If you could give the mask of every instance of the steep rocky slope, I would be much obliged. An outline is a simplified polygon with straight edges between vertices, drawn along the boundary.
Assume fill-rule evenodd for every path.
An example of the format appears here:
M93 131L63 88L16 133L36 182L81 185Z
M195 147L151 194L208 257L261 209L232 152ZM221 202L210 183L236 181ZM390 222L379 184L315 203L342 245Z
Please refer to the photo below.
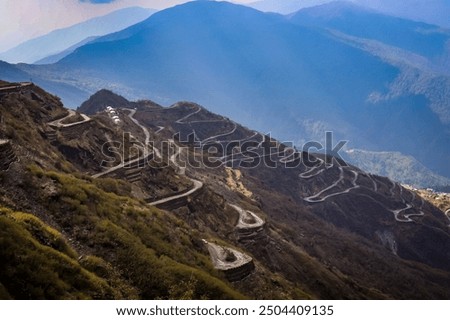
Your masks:
M278 142L192 103L181 102L166 109L149 101L131 103L111 93L104 92L86 103L82 114L64 109L58 99L31 84L0 93L1 139L11 145L6 157L10 163L0 173L1 263L0 292L4 298L266 298L274 299L311 298L449 298L450 268L448 221L443 212L387 178L369 175L358 169L330 157L295 152ZM103 109L108 105L114 108L113 112Z

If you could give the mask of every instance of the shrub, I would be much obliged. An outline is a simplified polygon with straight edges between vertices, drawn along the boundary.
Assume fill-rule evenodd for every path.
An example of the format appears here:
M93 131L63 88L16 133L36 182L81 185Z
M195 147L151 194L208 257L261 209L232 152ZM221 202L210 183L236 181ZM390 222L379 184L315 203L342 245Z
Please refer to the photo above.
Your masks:
M76 260L65 254L48 246L43 245L36 240L31 233L16 221L2 214L0 218L0 267L2 271L0 275L0 282L9 296L15 299L38 299L85 298L113 298L118 295L107 283L107 282L81 267Z
M119 290L125 296L138 296L145 299L166 298L178 295L180 299L191 295L197 299L206 297L218 299L243 297L217 277L218 273L214 271L208 256L195 250L191 241L193 232L184 222L170 213L162 212L155 208L151 208L129 197L117 194L123 190L122 183L112 179L88 179L83 177L53 172L46 172L32 166L29 171L34 172L36 186L41 185L45 180L53 179L61 193L58 199L46 205L55 221L78 242L90 248L91 256L82 259L78 267L101 279L106 278L106 284ZM175 292L173 287L183 283L193 291L184 296ZM54 281L60 280L53 276ZM62 282L58 288L63 286Z

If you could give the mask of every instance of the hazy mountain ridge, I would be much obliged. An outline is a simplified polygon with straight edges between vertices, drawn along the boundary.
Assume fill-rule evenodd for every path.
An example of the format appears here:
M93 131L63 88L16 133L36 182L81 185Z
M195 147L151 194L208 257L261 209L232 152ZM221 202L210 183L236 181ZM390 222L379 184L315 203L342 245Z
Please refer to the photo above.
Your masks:
M432 2L425 0L415 1L413 6L405 2L396 2L389 0L382 0L374 2L369 0L337 1L323 0L285 0L281 1L273 0L261 0L248 4L253 8L264 11L278 12L284 14L290 14L307 7L312 7L333 2L337 2L369 7L373 10L386 14L411 20L424 22L450 28L450 24L446 14L450 9L450 4L445 0L437 0Z
M46 89L55 93L60 97L64 97L64 101L71 104L74 101L78 101L82 97L86 98L89 96L88 92L81 89L77 86L74 86L69 83L61 81L57 79L52 80L48 80L45 76L40 76L35 73L31 74L23 70L25 66L21 65L14 65L6 63L7 62L0 61L0 75L3 79L7 79L8 81L15 82L32 81Z
M384 44L388 45L414 53L424 57L435 63L441 61L441 57L448 53L448 44L450 40L450 31L437 26L390 16L347 2L333 2L322 5L303 9L289 16L289 20L300 25L336 30L348 35L364 39L369 39L378 41Z
M68 48L63 51L56 54L50 55L35 62L35 64L50 64L58 62L60 60L73 52L78 48L86 44L95 40L99 36L91 36L79 42Z
M388 176L395 181L399 181L405 184L408 184L417 188L423 188L441 186L450 186L450 179L435 174L411 156L405 156L398 152L374 152L362 150L356 150L352 149L345 152L345 157L350 162L368 172L383 176Z
M438 146L445 145L449 138L448 120L448 76L435 74L435 63L426 66L427 57L374 40L330 32L322 28L298 26L282 16L262 13L243 7L225 3L195 2L159 12L145 21L120 32L100 38L95 42L80 48L57 64L51 67L19 66L30 74L74 85L90 93L103 88L111 89L129 98L151 98L164 106L179 100L196 101L230 117L240 119L244 124L265 132L270 131L278 138L296 143L317 138L307 123L320 122L323 130L334 131L336 139L351 140L351 148L374 150L397 150L404 154L413 156L433 171L449 177L448 167L449 157L448 150ZM376 18L405 22L407 34L413 32L406 27L424 25L376 14ZM406 56L412 62L405 66L400 63ZM78 105L88 96L79 96ZM426 35L418 34L426 41ZM419 46L420 51L428 46Z
M27 41L7 51L0 54L0 60L4 60L13 63L34 63L43 59L49 56L56 55L77 44L80 46L86 38L94 36L101 36L116 31L120 30L148 18L155 10L141 8L139 7L132 7L118 10L104 16L94 18L74 25L69 27L53 31L48 34Z

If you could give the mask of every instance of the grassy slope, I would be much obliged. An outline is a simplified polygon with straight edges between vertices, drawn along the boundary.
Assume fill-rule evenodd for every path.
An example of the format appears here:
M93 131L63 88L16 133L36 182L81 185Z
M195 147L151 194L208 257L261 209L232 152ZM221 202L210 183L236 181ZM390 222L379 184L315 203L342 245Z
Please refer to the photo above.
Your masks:
M2 285L0 292L0 298L35 299L60 299L121 298L122 296L119 290L113 289L107 281L82 266L77 260L77 256L73 249L65 242L60 233L46 225L41 220L30 214L12 211L2 208L0 218L0 238L1 266L2 272L0 278Z
M30 167L30 188L51 183L57 191L48 198L41 199L48 204L49 213L59 226L73 237L73 242L84 244L77 255L60 234L33 215L3 210L0 221L2 225L1 250L4 272L0 281L12 298L143 298L147 299L164 298L180 298L241 299L245 297L229 287L213 269L208 256L192 244L193 232L180 220L170 215L165 215L156 209L146 207L141 203L128 197L119 195L127 192L118 181L110 179L93 180L54 172L46 172L36 167Z

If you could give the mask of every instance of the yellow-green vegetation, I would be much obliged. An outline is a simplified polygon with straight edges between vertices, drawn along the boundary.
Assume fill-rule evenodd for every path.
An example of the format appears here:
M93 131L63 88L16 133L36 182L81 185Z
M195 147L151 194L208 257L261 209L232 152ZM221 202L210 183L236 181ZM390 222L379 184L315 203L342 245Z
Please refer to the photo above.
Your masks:
M421 189L415 191L417 194L437 207L444 212L445 212L450 209L450 194L448 193L441 193L433 191Z
M14 212L7 209L0 209L0 213L7 216L19 224L23 227L37 240L42 244L50 247L65 254L69 257L75 259L78 257L77 253L70 247L58 231L48 226L35 216L27 213L19 212Z
M1 254L0 265L1 270L0 277L0 298L5 299L11 298L20 299L78 299L107 298L122 298L120 292L113 288L103 279L82 267L78 262L75 251L68 245L59 233L34 216L25 213L15 212L1 208L0 213L0 250Z
M93 274L106 279L109 286L132 298L137 297L148 299L162 298L183 299L189 291L189 297L196 299L204 298L215 299L240 299L245 298L222 280L222 276L214 270L207 253L193 243L198 240L188 226L174 215L151 208L129 196L130 190L121 182L110 179L97 179L45 171L35 166L31 166L28 171L33 177L29 180L35 187L52 184L57 192L50 198L41 198L56 224L64 230L77 242L88 248L90 254L80 260L81 266ZM38 224L30 218L19 218L30 225ZM188 288L182 292L175 289L181 282ZM49 231L42 239L50 238L54 234ZM64 249L68 255L69 249Z

